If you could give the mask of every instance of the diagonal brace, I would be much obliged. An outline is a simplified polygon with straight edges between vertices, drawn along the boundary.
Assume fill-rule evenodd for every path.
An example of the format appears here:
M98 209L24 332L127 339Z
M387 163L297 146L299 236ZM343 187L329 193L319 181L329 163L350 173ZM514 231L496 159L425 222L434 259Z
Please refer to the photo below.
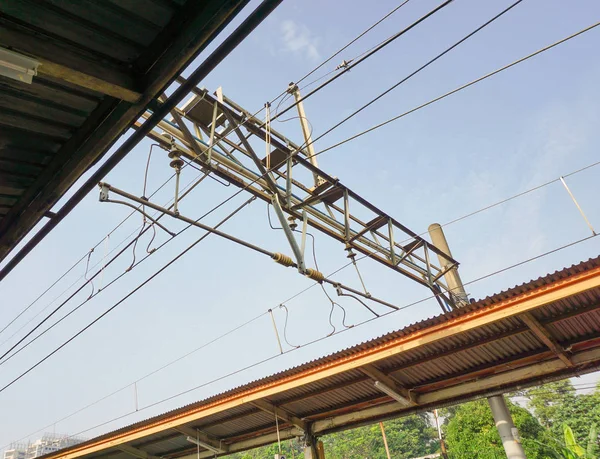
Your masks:
M553 351L562 362L568 367L572 367L573 363L569 357L562 348L551 335L549 331L530 313L527 312L519 316L520 318L529 328L549 349Z

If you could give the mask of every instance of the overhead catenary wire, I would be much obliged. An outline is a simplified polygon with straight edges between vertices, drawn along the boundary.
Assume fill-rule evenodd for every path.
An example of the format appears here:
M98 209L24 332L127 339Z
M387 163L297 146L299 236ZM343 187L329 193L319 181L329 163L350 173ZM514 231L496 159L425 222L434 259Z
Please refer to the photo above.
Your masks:
M0 335L23 315L54 287L61 281L82 262L87 259L89 264L89 255L113 234L130 218L137 212L133 210L125 217L122 220L88 251L83 255L69 268L62 274L32 302L20 312L0 330ZM148 198L152 197L165 187L175 176L173 173L169 178L158 187ZM114 248L110 253L117 249L124 241L123 241ZM132 236L137 230L133 231L125 240ZM145 195L146 183L146 178L144 181L144 193ZM92 268L92 269L99 264L97 263ZM74 284L66 289L70 289ZM0 344L0 345L7 341L7 340ZM63 292L60 296L66 292Z
M413 72L398 81L390 87L340 121L312 140L312 145L320 139L327 135L379 100L410 79L434 63L445 55L465 42L482 30L500 18L522 2L524 0L518 0L484 23L443 51L435 56ZM278 116L284 113L287 109L280 112ZM306 99L311 93L301 99ZM360 58L357 62L361 62Z
M60 418L45 426L20 438L17 442L21 441L31 436L44 431L59 423L69 419L78 414L100 403L140 382L169 367L205 348L219 341L241 329L255 322L267 314L267 312L262 312L252 318L206 342L192 350L172 360L111 392Z
M473 80L439 96L411 109L356 134L321 150L313 156L317 156L347 143L376 130L406 116L444 99L450 96L506 70L530 59L591 30L600 25L600 21L577 32L529 54L493 71Z
M2 392L32 371L75 339L115 309L130 297L150 282L207 237L215 232L206 232L205 234L190 245L140 284L112 306L94 319L40 360L6 384L0 389L0 393ZM223 224L256 198L252 197L238 207L219 222L215 227L221 226Z
M198 389L222 380L251 368L261 365L282 355L286 355L293 351L322 341L334 335L329 335L298 345L291 345L285 334L286 325L284 329L284 337L287 343L292 349L286 350L281 354L277 354L197 386L140 408L138 411L142 411ZM467 282L463 285L470 285L522 265L581 243L596 237L597 235L580 239L503 268ZM253 322L264 315L268 314L268 310L247 322L221 335L214 340L149 373L138 381L150 376L197 351ZM356 328L408 308L412 307L434 298L434 294L408 304L394 311L390 311L377 317L371 318L357 324L352 328ZM67 419L131 386L132 382L103 397L59 420L52 422L49 426ZM130 412L74 434L76 436L136 413ZM312 285L286 300L278 305L288 311L284 303L288 302L316 285ZM334 274L351 265L351 261L330 274ZM24 439L47 428L47 426L20 439ZM351 328L338 330L335 335L345 332Z
M8 360L26 348L73 313L91 300L101 292L108 288L113 284L155 252L166 245L175 237L187 230L192 225L190 224L152 251L149 251L147 256L136 262L135 257L131 265L122 273L106 285L103 289L96 292L92 291L89 297L64 316L31 340L26 343L11 355L7 357L7 355L53 316L83 289L87 285L92 282L96 276L103 274L104 270L116 260L130 247L136 244L142 234L150 228L142 225L142 231L135 239L131 241L105 264L91 277L87 279L87 269L84 277L86 281L82 285L25 335L20 339L0 357L0 365L4 364ZM181 199L185 198L194 188L206 178L207 174L205 174L190 184L190 185L180 198ZM200 217L204 218L208 213ZM163 217L159 214L158 219Z
M359 65L414 28L450 4L454 0L447 0L442 3L403 29L394 34L386 40L381 43L364 55L343 68L343 70L321 84L316 88L305 95L297 102L295 102L280 112L270 120L272 121L284 114L296 106L299 102L303 102L327 86L352 69Z

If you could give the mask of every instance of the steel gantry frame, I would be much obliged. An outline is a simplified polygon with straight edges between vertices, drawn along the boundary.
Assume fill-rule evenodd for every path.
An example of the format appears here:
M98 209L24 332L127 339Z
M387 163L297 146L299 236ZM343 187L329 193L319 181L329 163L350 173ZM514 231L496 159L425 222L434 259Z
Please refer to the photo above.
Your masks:
M269 122L262 121L224 95L220 88L212 95L206 89L194 88L188 101L180 108L172 109L170 118L161 119L147 135L168 150L171 157L180 157L271 204L285 232L295 258L295 265L303 275L312 270L304 263L304 249L307 226L312 227L343 243L350 259L354 260L358 252L428 288L433 292L443 310L448 311L464 304L465 299L455 293L444 280L444 276L458 266L457 261L349 188L338 179L318 167L311 146L310 133L303 127L305 142L300 146L271 127ZM295 86L291 86L290 91L295 97L302 122L306 122L303 108ZM296 220L300 221L302 241L298 241L295 234ZM265 152L265 157L258 156L259 144ZM147 111L142 118L152 118L152 112ZM440 261L439 266L434 263L434 254Z

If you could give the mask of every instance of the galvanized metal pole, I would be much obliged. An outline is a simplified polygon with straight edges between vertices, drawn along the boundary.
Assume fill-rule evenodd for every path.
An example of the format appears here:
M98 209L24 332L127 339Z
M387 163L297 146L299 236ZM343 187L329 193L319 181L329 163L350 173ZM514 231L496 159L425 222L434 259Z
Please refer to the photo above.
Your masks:
M468 298L456 266L447 271L444 277L453 297L458 307L468 304ZM440 224L436 223L430 225L428 229L433 245L452 258L452 255L442 228ZM437 256L442 270L443 270L449 266L450 262L440 255Z
M494 419L497 429L499 433L508 459L526 459L525 453L519 438L518 431L514 424L503 395L489 397L488 400Z
M499 395L487 398L508 459L526 459L525 453L519 440L518 432L513 422L503 395ZM453 293L458 307L468 304L468 299L461 279L456 266L447 272L444 276L449 287ZM444 253L451 257L451 252L440 224L434 223L428 228L433 244ZM437 255L443 270L447 265L447 261L442 257Z
M318 167L318 165L312 139L312 130L307 119L301 95L298 86L294 84L290 84L288 91L289 93L293 94L297 108L299 119L305 141L306 150L309 161L313 166ZM315 188L326 181L320 177L315 173L314 174Z

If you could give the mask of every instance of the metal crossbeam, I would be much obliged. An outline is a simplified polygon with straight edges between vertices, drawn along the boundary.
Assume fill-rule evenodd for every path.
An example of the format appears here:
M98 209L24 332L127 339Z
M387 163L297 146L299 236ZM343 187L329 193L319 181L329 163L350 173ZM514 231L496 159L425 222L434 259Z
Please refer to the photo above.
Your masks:
M422 285L433 291L444 311L456 307L453 294L443 280L444 273L459 264L455 260L347 187L338 179L326 173L309 160L304 149L272 128L266 130L263 122L220 93L218 98L203 90L197 89L181 111L181 116L175 116L173 120L164 119L148 136L166 146L174 139L182 157L190 161L267 202L277 201L285 214L300 220L305 218L308 225L343 243L345 249L355 250ZM261 142L265 144L267 137L271 159L259 158L256 153L261 149L251 146ZM432 253L445 262L441 267L434 264ZM191 124L197 134L194 138L186 124ZM314 187L314 177L319 177L319 185ZM198 134L204 134L208 141L203 141Z

